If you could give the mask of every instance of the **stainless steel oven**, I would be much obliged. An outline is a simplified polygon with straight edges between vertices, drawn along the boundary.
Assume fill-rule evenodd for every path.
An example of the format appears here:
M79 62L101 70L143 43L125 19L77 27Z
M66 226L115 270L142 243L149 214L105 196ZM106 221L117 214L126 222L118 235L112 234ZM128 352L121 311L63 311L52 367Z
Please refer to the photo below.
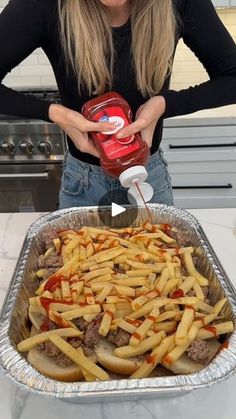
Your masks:
M0 122L0 212L9 212L52 211L58 208L58 198L61 179L62 163L64 156L66 145L64 134L56 125L39 121L16 119L2 119Z
M52 211L58 209L58 199L61 175L61 164L57 164L45 164L25 165L21 164L15 165L0 165L0 212L35 212Z

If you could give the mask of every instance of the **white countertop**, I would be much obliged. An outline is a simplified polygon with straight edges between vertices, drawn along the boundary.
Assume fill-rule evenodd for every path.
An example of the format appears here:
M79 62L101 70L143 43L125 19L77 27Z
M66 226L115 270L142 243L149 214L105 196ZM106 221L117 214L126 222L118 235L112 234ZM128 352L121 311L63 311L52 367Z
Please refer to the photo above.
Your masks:
M221 383L214 385L208 389L198 390L176 398L141 400L129 402L84 404L75 404L33 395L21 390L0 374L0 419L75 419L109 419L132 419L137 418L144 419L200 419L236 419L236 399L235 395L236 385L236 375ZM201 224L232 283L236 286L236 209L212 209L208 210L191 210L190 212L196 216ZM21 247L28 226L42 214L36 213L27 214L0 214L0 308L3 302Z

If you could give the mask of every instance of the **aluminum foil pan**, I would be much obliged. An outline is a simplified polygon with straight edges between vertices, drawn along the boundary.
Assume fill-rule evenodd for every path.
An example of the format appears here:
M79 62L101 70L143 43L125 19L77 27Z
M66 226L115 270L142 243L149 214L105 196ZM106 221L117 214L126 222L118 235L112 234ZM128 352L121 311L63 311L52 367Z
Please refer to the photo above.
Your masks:
M158 377L154 377L142 379L115 379L105 382L95 382L91 383L81 382L69 383L57 382L42 375L29 365L24 357L17 351L16 347L19 342L29 336L30 328L27 313L29 296L33 296L38 285L33 273L37 270L37 258L41 251L42 242L41 237L43 231L47 230L49 224L59 229L72 227L78 229L84 225L97 226L102 226L98 213L97 207L82 207L58 211L42 217L29 228L21 252L4 304L0 319L0 362L3 373L12 379L22 388L40 394L77 402L107 400L151 398L177 396L194 389L207 387L227 377L234 372L236 365L236 330L229 336L229 347L221 351L207 367L197 373L189 375ZM197 268L204 275L210 279L210 297L213 303L224 296L229 300L224 308L224 314L227 320L232 320L236 324L236 293L229 279L223 269L198 222L192 215L185 211L163 205L149 204L154 222L171 224L185 232L193 245L198 248L199 260ZM137 225L146 219L146 210L140 207L136 221ZM126 211L127 216L126 225L132 224L132 211ZM104 208L105 217L110 218L110 209Z

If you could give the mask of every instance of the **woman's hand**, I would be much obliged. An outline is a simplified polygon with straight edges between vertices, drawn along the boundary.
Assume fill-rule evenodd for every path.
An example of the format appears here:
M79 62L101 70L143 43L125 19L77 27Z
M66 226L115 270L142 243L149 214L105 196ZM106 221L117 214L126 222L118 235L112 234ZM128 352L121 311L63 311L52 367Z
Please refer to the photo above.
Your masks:
M49 108L49 117L51 121L59 125L62 130L69 136L74 143L77 149L78 149L82 152L91 154L99 158L99 154L92 141L89 137L89 132L95 131L100 132L104 132L109 131L115 129L115 125L111 123L105 122L91 122L88 120L81 114L75 111L69 109L61 105L57 104L52 104Z
M150 99L143 105L139 108L136 114L136 119L133 123L121 130L117 134L117 138L124 138L131 135L138 133L136 132L141 132L142 138L147 143L149 148L151 147L155 128L158 121L165 111L166 105L164 97L160 96L155 96Z

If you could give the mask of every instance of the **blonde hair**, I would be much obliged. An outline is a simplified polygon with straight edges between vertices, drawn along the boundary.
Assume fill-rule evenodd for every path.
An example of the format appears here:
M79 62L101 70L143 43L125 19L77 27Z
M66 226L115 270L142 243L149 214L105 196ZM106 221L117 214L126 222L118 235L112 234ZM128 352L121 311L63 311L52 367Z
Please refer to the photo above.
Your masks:
M82 86L85 86L90 94L102 94L107 88L111 89L113 76L113 68L115 57L111 26L110 27L106 10L100 0L59 0L59 19L61 39L66 60L70 63L78 79L79 92ZM171 0L133 0L130 17L132 34L132 46L131 51L138 89L145 96L152 96L158 93L162 87L166 78L171 71L173 54L175 46L176 20Z

